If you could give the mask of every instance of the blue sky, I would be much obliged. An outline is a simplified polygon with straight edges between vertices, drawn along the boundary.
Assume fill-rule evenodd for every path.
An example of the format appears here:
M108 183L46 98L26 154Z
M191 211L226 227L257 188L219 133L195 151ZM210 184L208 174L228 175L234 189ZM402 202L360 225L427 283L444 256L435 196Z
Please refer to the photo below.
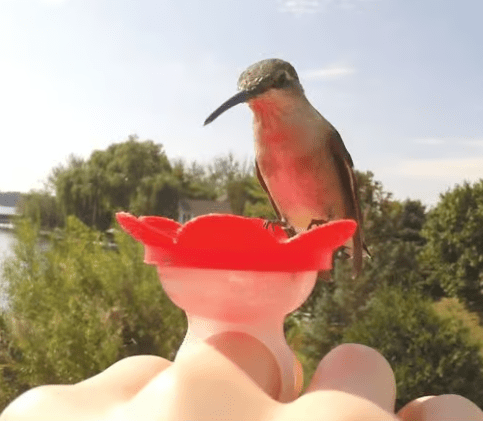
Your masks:
M92 151L126 139L131 134L163 144L168 157L208 162L211 158L233 152L240 160L254 157L250 112L247 106L236 107L205 128L202 122L214 109L235 92L239 73L255 61L276 56L291 62L297 69L309 100L340 132L358 170L372 170L385 187L399 199L412 198L435 205L441 192L466 179L472 181L483 177L483 55L481 51L483 2L464 0L173 0L0 0L0 127L2 138L0 153L0 191L39 189L53 166L63 163L71 153L87 158Z

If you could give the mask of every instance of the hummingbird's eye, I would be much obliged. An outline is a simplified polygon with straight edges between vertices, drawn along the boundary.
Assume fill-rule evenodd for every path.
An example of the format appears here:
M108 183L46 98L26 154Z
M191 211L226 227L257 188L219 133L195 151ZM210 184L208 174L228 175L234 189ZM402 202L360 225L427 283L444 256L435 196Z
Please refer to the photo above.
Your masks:
M276 87L279 88L283 87L287 82L288 81L286 72L284 70L277 78L275 84Z

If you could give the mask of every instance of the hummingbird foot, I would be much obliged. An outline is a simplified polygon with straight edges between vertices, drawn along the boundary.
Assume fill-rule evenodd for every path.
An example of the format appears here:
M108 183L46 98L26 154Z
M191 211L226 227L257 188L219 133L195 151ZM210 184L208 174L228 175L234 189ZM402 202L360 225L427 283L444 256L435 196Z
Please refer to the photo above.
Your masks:
M282 228L289 237L292 237L296 235L296 232L294 228L289 225L286 221L282 220L266 220L263 225L264 229L268 229L271 227L278 226Z
M296 235L297 233L295 229L291 226L286 225L285 227L282 227L287 235L290 237L292 237Z
M309 230L314 226L319 226L324 224L328 222L327 220L319 219L312 219L310 223L307 228L307 230Z
M342 245L337 251L337 256L345 260L349 259L351 256L350 247Z

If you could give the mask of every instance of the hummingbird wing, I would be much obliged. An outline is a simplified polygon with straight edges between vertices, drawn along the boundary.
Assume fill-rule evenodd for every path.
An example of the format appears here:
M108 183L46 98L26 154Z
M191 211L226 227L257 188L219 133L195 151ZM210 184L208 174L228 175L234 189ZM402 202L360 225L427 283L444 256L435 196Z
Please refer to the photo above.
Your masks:
M353 274L356 275L360 273L362 268L362 264L363 250L367 250L363 240L361 229L362 223L362 214L361 214L357 180L353 168L353 162L351 157L344 144L340 135L334 127L329 133L328 143L338 172L342 187L346 192L350 192L349 198L344 205L346 207L345 211L346 217L354 219L358 225L353 237Z
M257 177L261 186L268 196L270 202L279 220L282 221L283 219L280 212L275 204L271 195L261 174L258 164L258 163L255 159L255 163L256 173Z

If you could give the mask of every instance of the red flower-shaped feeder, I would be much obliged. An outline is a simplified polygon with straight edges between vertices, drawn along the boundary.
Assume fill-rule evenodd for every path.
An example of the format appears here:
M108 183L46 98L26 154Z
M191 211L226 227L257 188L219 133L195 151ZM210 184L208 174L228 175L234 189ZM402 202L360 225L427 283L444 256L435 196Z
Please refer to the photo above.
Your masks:
M283 332L283 322L286 315L296 309L307 299L315 284L317 271L331 269L333 252L347 241L355 231L356 223L351 220L334 221L312 229L289 239L279 226L265 228L263 219L214 214L197 217L183 225L166 218L151 216L137 218L127 213L117 213L117 219L122 228L137 240L145 244L145 262L157 266L161 282L166 293L175 304L186 312L188 323L188 331L177 355L189 352L193 345L218 333L229 331L245 332L262 341L273 353L279 363L282 375L281 395L274 397L281 401L290 401L297 397L302 385L300 364L286 343Z

